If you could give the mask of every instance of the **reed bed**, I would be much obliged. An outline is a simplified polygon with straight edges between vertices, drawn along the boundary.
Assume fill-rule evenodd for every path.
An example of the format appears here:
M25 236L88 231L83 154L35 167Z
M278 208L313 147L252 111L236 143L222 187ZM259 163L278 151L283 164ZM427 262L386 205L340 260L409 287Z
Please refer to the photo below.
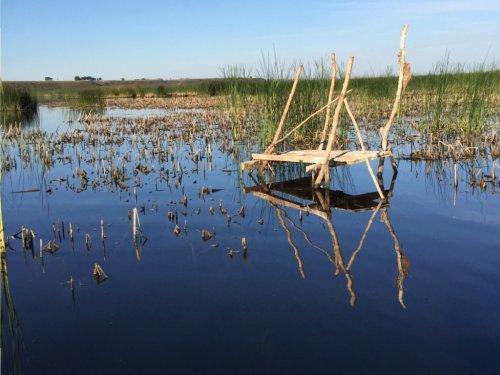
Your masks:
M500 100L500 72L494 64L490 65L482 64L467 70L463 65L452 66L447 58L442 62L438 63L432 73L413 77L403 98L396 123L395 129L403 127L424 139L423 146L433 139L448 143L455 143L458 139L463 144L474 147L484 140L485 136L498 131ZM228 67L222 71L227 82L226 89L226 107L239 122L244 127L248 118L255 118L261 131L263 144L268 144L275 131L292 85L291 73L295 70L295 65L287 68L275 57L275 61L265 59L258 74L261 79L250 79L250 75L245 67ZM397 78L389 74L381 77L359 77L351 79L350 86L352 90L349 100L354 113L356 113L364 127L378 128L383 120L389 117L397 85ZM326 60L320 60L307 67L298 86L286 123L289 129L300 122L327 102L329 79L329 71ZM325 117L318 116L294 134L291 140L293 144L306 144L318 139ZM341 116L339 129L341 138L347 136L350 121L344 110ZM342 80L342 68L339 76Z
M29 90L20 90L7 85L3 85L0 81L0 113L2 126L15 122L33 121L38 115L38 100Z

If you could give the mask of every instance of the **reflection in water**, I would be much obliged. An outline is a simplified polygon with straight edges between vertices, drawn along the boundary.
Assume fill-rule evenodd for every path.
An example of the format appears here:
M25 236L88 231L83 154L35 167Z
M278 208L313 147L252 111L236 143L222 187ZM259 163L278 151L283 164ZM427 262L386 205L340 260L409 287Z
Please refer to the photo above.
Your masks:
M3 373L4 365L1 360L5 357L10 358L11 367L8 372L14 374L20 373L20 363L21 333L16 311L13 302L10 288L7 261L6 246L4 234L3 215L1 201L1 171L0 174L0 268L1 276L0 280L1 284L0 289L0 373ZM4 309L7 313L7 323L4 318L5 318ZM8 324L8 332L4 327L4 323ZM5 345L9 341L10 346ZM4 296L5 298L5 309L4 306Z
M385 225L394 242L398 271L397 285L399 302L403 308L406 308L404 301L404 280L408 273L409 261L407 257L401 250L401 245L390 220L388 212L390 197L391 199L397 175L397 171L393 174L389 189L385 190L382 176L383 166L383 160L379 166L378 183L385 198L379 200L379 191L362 194L352 195L339 191L322 188L314 189L310 177L296 179L266 184L251 177L257 186L243 188L245 194L250 193L268 202L275 210L280 223L286 234L288 242L293 250L302 279L306 276L299 249L292 239L292 232L285 222L284 217L291 223L293 227L303 234L306 241L326 255L328 260L336 266L336 276L342 271L346 279L346 287L350 295L350 304L354 306L356 299L351 271L354 261L361 250L368 233L376 216L380 212L380 219ZM358 245L355 249L346 265L340 246L339 237L332 221L332 208L352 212L352 213L373 211L364 230ZM284 208L292 208L300 211L299 217L302 221L302 212L315 215L323 219L327 226L332 239L333 256L327 251L312 243L310 236L289 218Z

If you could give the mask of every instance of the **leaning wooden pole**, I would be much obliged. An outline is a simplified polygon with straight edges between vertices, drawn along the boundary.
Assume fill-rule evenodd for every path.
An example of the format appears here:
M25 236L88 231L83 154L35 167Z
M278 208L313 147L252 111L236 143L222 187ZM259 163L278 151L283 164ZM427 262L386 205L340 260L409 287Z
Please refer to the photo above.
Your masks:
M346 99L344 99L344 104L353 124L355 128L357 136L361 146L362 151L364 152L366 151L360 130L356 120L350 108ZM385 198L381 188L379 184L368 159L365 154L364 158L368 171L372 179L381 199L384 200Z
M334 114L332 126L330 132L328 141L326 149L326 156L322 167L314 183L315 187L319 187L324 179L329 183L329 178L325 178L325 176L329 176L329 168L330 154L332 150L335 140L337 127L344 99L346 95L351 75L354 58L353 56L349 57L349 58L345 76L343 85L336 108Z
M411 76L410 69L410 64L406 62L405 42L408 26L406 23L403 27L401 34L399 54L398 53L399 69L399 74L398 85L395 99L391 113L384 127L380 128L380 131L382 139L382 150L385 151L388 149L388 135L393 122L397 112L401 99L402 94L406 87Z
M272 153L274 150L276 145L276 141L280 138L281 132L285 122L289 109L295 93L302 70L302 65L300 64L297 70L292 88L289 95L286 105L281 117L280 122L277 129L272 142L270 146L266 149L265 153Z

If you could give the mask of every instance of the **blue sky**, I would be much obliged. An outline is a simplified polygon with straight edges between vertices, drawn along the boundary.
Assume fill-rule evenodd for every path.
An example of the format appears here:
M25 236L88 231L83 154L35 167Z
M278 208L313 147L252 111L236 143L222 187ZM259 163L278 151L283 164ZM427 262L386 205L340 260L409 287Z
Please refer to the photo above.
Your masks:
M89 75L105 79L178 78L219 77L221 67L229 65L245 65L256 73L262 53L275 53L288 64L298 60L306 62L327 56L333 49L338 59L346 61L349 55L355 55L354 75L384 74L388 66L397 67L396 57L402 25L408 22L407 56L415 73L426 73L449 51L452 61L471 65L485 60L498 63L500 56L500 1L496 0L350 1L345 0L279 1L268 0L236 1L215 0L209 1L109 0L1 0L1 79L6 80L43 80L46 75L61 80L73 79L74 75Z

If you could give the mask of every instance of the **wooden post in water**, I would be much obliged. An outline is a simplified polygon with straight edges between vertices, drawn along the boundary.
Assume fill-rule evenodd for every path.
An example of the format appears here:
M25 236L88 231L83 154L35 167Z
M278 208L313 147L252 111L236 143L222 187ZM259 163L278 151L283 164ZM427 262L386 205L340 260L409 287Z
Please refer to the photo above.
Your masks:
M388 135L393 122L397 112L400 102L402 94L406 87L411 76L410 71L410 64L406 62L405 44L406 34L408 26L409 25L405 24L402 29L400 43L400 48L398 56L399 66L399 73L398 86L395 99L391 113L384 127L380 128L380 132L382 137L382 150L385 151L388 149Z
M319 187L325 178L325 185L329 186L329 168L330 154L333 148L334 143L336 139L336 133L338 122L344 99L346 95L352 69L354 58L353 56L350 56L348 62L347 68L341 93L334 114L333 120L332 127L330 131L329 137L326 149L326 156L322 167L314 183L315 187Z
M333 52L331 55L331 80L330 89L328 97L328 103L332 102L334 91L337 71L336 66L335 55ZM325 122L324 127L322 132L319 146L317 150L322 150L325 142L331 115L331 105L328 105L326 112Z

